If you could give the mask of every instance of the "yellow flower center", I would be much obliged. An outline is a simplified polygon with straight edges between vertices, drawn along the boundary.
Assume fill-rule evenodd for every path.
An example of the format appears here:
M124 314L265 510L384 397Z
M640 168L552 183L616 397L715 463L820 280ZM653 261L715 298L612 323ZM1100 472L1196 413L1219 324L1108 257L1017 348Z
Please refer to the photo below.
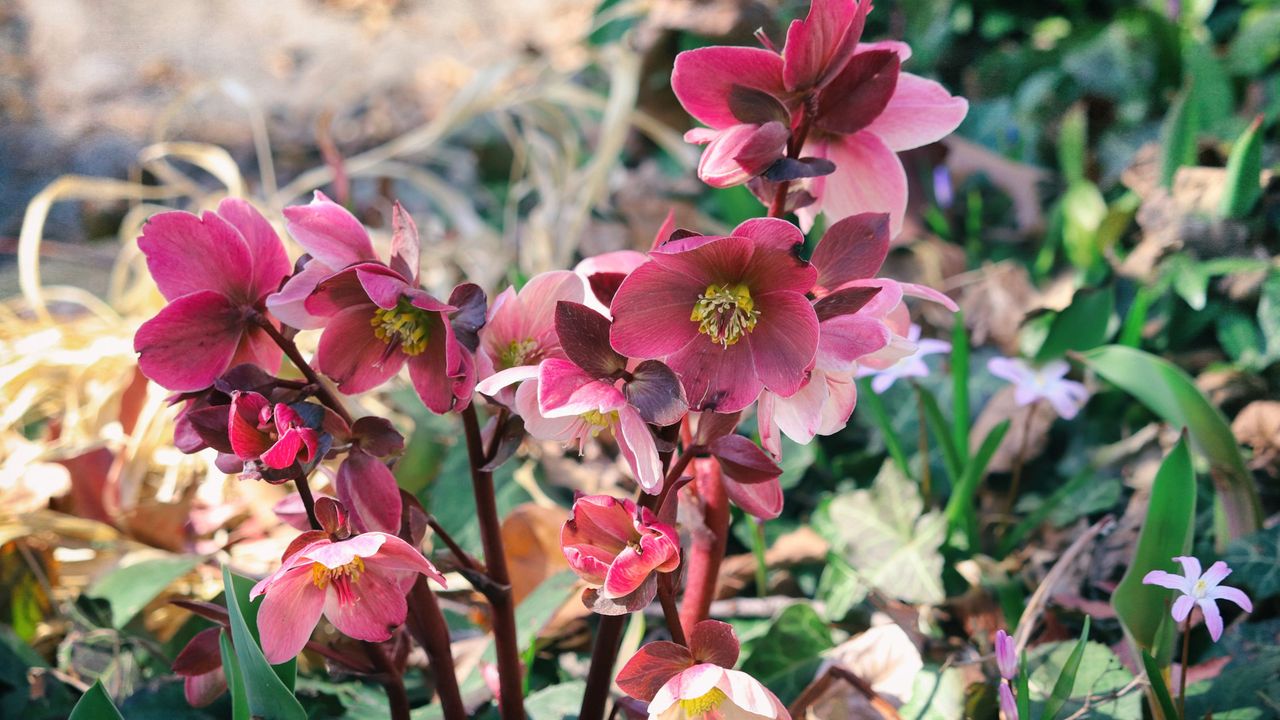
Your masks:
M337 568L330 568L319 562L314 562L311 568L312 581L316 588L323 590L332 585L336 593L340 604L346 606L354 603L358 598L355 593L353 586L359 579L365 569L365 565L360 557L355 557L352 561Z
M374 329L375 336L389 345L397 344L406 355L415 356L423 352L427 348L428 323L430 316L428 312L414 306L407 297L402 297L394 308L378 308L369 322Z
M598 436L600 432L612 426L618 422L618 413L615 411L604 413L594 410L592 410L580 415L581 420L590 428L590 433L592 437Z
M1202 579L1198 579L1193 586L1193 594L1198 598L1203 596L1207 589L1207 583Z
M690 718L695 718L708 713L716 708L727 699L727 695L721 690L713 687L709 692L697 698L678 700L679 704L685 715Z
M537 341L531 339L526 339L522 341L512 341L508 347L502 352L499 359L503 369L507 369L520 366L532 364L538 349Z
M715 342L725 347L735 344L745 335L751 332L757 324L760 312L754 308L754 303L747 285L712 284L707 287L694 306L690 319L699 323L699 332L706 334Z

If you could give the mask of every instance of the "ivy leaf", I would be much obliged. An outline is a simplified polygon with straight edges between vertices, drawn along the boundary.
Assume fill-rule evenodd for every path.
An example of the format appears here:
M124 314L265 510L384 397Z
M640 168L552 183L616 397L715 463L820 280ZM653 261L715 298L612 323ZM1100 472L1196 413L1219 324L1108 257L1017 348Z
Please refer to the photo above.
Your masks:
M945 598L941 577L943 562L939 549L946 537L947 521L940 512L924 512L924 504L914 484L891 463L885 463L870 489L858 490L835 497L827 506L828 521L822 524L834 549L856 570L863 582L905 602L918 603L937 603Z
M822 660L821 653L835 646L825 621L807 604L797 603L786 608L763 635L751 643L749 653L740 668L774 691L784 704L789 703L811 682Z
M1233 580L1252 589L1256 599L1266 598L1280 593L1280 564L1276 559L1280 554L1280 524L1273 527L1236 540L1229 545L1223 558L1233 570Z

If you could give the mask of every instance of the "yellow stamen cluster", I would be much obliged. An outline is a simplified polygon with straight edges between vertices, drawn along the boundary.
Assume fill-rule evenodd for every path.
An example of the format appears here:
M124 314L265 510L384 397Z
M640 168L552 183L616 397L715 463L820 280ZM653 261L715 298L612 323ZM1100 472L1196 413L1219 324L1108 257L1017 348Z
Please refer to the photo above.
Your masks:
M604 414L596 410L592 410L580 415L581 419L590 427L590 431L591 437L596 437L604 430L614 425L618 422L618 414L615 410Z
M396 343L405 354L412 356L422 353L427 347L428 322L430 318L427 312L415 307L408 298L402 297L394 308L378 308L370 321L376 337L388 344Z
M332 582L345 578L352 583L357 582L365 569L365 565L361 557L355 557L352 561L337 568L330 568L319 562L312 563L311 572L313 584L318 588L323 590Z
M755 328L760 314L754 307L754 302L746 285L711 284L707 287L694 306L690 319L699 323L699 332L706 334L715 342L726 348L736 343Z
M526 339L522 341L512 341L506 349L500 354L501 370L526 365L533 364L534 355L538 349L538 343L532 339Z
M696 718L706 714L715 709L728 698L722 690L713 687L707 694L691 699L682 699L678 701L686 717Z
M1207 583L1202 579L1198 579L1193 586L1193 595L1198 598L1203 597L1207 589Z

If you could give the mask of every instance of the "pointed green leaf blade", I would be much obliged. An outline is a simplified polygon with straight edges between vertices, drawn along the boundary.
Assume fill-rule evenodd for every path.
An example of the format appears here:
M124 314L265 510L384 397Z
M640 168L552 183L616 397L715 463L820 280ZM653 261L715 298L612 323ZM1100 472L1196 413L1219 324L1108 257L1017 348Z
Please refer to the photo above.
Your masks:
M235 653L244 682L251 715L266 720L305 720L307 714L272 666L268 664L252 631L246 621L247 609L250 605L246 594L241 598L229 567L223 566L223 577Z
M109 720L113 719L123 720L123 716L119 712L103 688L100 681L93 684L77 703L69 716L69 720Z

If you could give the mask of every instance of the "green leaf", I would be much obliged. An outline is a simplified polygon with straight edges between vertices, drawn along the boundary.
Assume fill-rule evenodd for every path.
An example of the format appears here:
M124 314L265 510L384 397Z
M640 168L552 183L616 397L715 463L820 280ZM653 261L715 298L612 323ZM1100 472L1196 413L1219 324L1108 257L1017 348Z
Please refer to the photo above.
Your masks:
M1164 150L1161 169L1161 185L1166 188L1171 188L1178 168L1196 164L1197 138L1199 130L1199 115L1192 101L1193 84L1182 92L1172 106L1162 129L1162 146Z
M1152 654L1164 668L1172 658L1174 626L1167 620L1171 598L1170 590L1156 586L1143 584L1142 579L1153 570L1176 571L1173 558L1190 553L1195 527L1196 485L1187 443L1183 437L1163 462L1153 482L1150 501L1132 562L1112 595L1111 603L1129 639L1137 648Z
M764 635L751 643L748 654L742 664L742 671L748 673L775 692L784 704L789 703L811 682L822 659L819 654L835 646L830 630L820 616L808 604L796 603L783 610Z
M194 556L175 556L144 560L113 570L98 580L86 591L86 595L107 601L110 606L111 620L113 627L121 629L173 582L193 569L201 558Z
M834 497L825 507L829 522L823 527L833 547L857 573L863 583L907 602L939 603L945 595L941 579L943 561L939 549L945 537L946 522L941 514L934 511L924 512L924 504L914 483L902 475L893 464L885 462L870 489L857 490Z
M905 477L911 477L910 468L902 442L894 428L885 406L882 398L871 387L869 380L861 378L858 382L858 397L862 405L867 407L884 443L889 454L901 474Z
M1086 615L1080 638L1074 650L1063 666L1062 670L1055 683L1041 715L1044 720L1053 720L1067 700L1072 696L1080 664L1087 645L1090 628L1090 617Z
M306 713L285 683L264 657L253 630L246 619L252 605L247 599L247 593L240 593L228 566L223 566L223 579L235 654L243 677L248 706L253 717L265 720L305 720Z
M108 720L112 718L123 720L123 716L118 711L99 681L94 683L85 693L77 703L69 716L69 720Z
M232 704L232 720L251 720L250 713L243 675L228 633L224 630L219 636L220 651L223 669L227 682Z
M1062 117L1058 146L1058 157L1061 170L1068 186L1085 180L1085 168L1087 148L1087 118L1084 103L1080 102L1073 105Z
M1168 361L1137 349L1110 344L1084 353L1081 357L1099 376L1135 397L1157 415L1174 426L1187 428L1196 447L1209 461L1225 527L1219 527L1217 541L1224 548L1228 541L1256 531L1261 525L1261 508L1257 488L1251 473L1247 470L1234 436L1222 413L1201 394L1187 374Z
M1262 145L1262 125L1263 117L1259 114L1242 135L1234 144L1228 159L1226 185L1221 200L1220 212L1225 218L1242 218L1250 212L1261 195Z
M1260 330L1251 317L1235 311L1227 311L1220 315L1216 323L1216 333L1219 344L1236 365L1246 368L1257 369L1264 367L1265 341Z
M960 456L962 466L969 461L968 452L971 414L969 373L971 350L970 341L964 321L963 310L955 314L951 340L950 369L952 380L952 442Z
M1101 248L1098 243L1098 232L1107 216L1108 208L1105 200L1098 188L1091 182L1083 180L1071 185L1063 197L1063 209L1064 217L1063 236L1064 246L1069 260L1078 268L1086 271L1101 260Z
M1112 286L1098 289L1082 289L1076 293L1070 305L1053 318L1046 337L1035 357L1036 362L1041 363L1061 357L1069 351L1081 351L1094 348L1106 341L1115 303L1115 292Z
M1027 536L1042 524L1063 501L1077 492L1096 477L1094 468L1086 468L1070 479L1067 483L1062 485L1007 533L1001 540L997 556L1004 557L1021 545Z
M478 515L476 511L473 491L469 477L469 458L465 443L458 441L448 448L437 474L419 497L427 509L464 550L477 556L482 554ZM531 499L527 491L514 480L516 462L507 462L492 473L499 516L505 517L514 507Z
M1078 671L1073 685L1076 689L1059 711L1070 715L1078 713L1087 705L1088 710L1079 716L1092 719L1111 718L1118 720L1142 720L1141 693L1133 692L1122 694L1116 692L1133 682L1133 676L1107 646L1096 642L1087 642L1078 665ZM1077 643L1062 642L1041 644L1029 653L1027 661L1030 673L1031 700L1037 704L1047 704L1049 689L1054 688L1065 667L1075 654ZM1048 715L1032 712L1028 717L1042 717L1048 719Z
M1263 283L1257 310L1257 317L1258 325L1264 338L1264 349L1265 364L1269 365L1280 359L1280 273L1272 272Z
M961 475L961 460L951 433L952 428L942 415L939 404L933 393L918 384L914 384L924 415L924 420L941 449L944 466L947 472L949 482L953 487L959 482ZM928 457L921 457L921 463L928 463Z
M1256 600L1280 594L1280 562L1276 562L1280 555L1280 524L1234 541L1229 545L1222 559L1233 569L1232 579L1235 583L1242 584L1251 589Z
M235 591L235 596L244 615L245 621L256 644L260 647L261 643L260 633L257 623L257 617L262 603L255 604L249 600L249 595L254 585L253 581L247 578L232 574L232 581ZM296 678L296 658L280 664L272 666L276 674L290 691L294 689Z
M948 528L948 538L958 528L963 528L968 536L970 551L976 551L978 545L976 515L973 503L977 488L985 474L988 464L1002 441L1010 426L1010 422L1005 420L992 428L984 439L977 452L966 466L960 481L954 489L945 509L945 516Z
M530 720L577 720L586 685L584 681L573 681L549 686L531 694L524 701L525 710Z
M1144 650L1140 650L1141 658L1146 676L1160 708L1160 713L1152 713L1156 717L1162 716L1168 720L1175 720L1179 717L1171 697L1162 669L1153 657Z

